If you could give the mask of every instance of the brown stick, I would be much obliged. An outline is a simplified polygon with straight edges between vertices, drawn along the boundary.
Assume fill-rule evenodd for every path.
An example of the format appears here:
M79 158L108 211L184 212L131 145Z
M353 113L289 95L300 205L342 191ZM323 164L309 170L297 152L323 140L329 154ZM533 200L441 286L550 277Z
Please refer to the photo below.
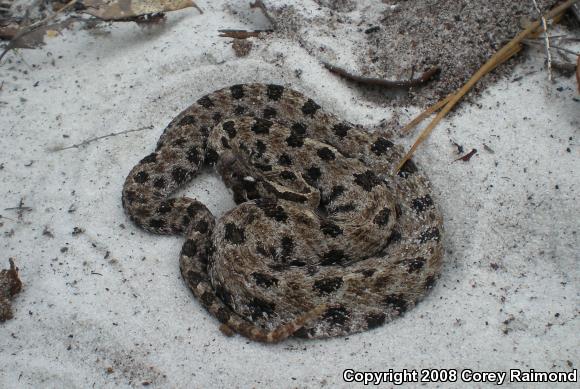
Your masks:
M441 71L438 67L434 67L425 72L419 77L415 79L405 80L388 80L377 78L364 77L350 73L344 69L326 62L321 62L329 71L349 80L363 84L391 88L408 88L421 85L427 82Z
M256 37L263 33L272 33L274 30L256 30L252 31L242 30L226 29L218 30L220 37L225 37L237 39L246 39L250 37Z
M450 98L443 108L431 122L422 132L405 156L401 159L395 171L398 172L401 168L411 157L420 144L428 137L431 132L442 119L477 82L501 63L505 62L521 49L520 43L526 38L541 27L541 21L535 21L529 25L526 29L521 32L491 57L472 77L467 83L454 94ZM579 0L569 0L550 11L545 17L549 19L561 14Z

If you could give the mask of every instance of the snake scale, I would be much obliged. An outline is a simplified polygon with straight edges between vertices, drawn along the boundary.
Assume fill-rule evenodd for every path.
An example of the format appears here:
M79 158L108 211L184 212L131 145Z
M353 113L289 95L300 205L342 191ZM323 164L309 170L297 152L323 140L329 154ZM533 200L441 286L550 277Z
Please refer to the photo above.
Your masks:
M434 202L428 180L411 160L396 174L395 168L403 153L386 134L372 133L326 112L313 100L294 90L279 85L257 84L233 85L204 96L172 120L160 138L155 151L144 158L130 171L123 188L122 201L125 211L137 225L153 233L186 235L180 256L180 269L184 280L200 303L220 322L224 333L236 332L252 340L273 343L294 336L313 338L340 336L374 328L399 316L416 304L434 284L442 264L442 218ZM232 192L237 206L216 220L206 206L195 199L170 196L193 178L205 166L214 167Z

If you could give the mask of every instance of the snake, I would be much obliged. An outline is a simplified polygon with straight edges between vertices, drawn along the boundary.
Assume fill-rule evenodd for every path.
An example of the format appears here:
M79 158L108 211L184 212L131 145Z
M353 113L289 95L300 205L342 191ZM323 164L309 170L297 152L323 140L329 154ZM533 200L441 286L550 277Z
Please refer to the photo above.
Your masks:
M154 151L139 161L128 174L122 189L122 205L129 218L139 227L156 234L185 236L179 262L181 275L196 299L219 323L219 328L227 335L239 334L253 341L275 344L290 337L321 338L344 336L376 328L401 316L423 299L439 277L443 260L443 218L436 204L430 182L414 160L409 160L397 171L397 164L405 153L390 132L369 130L341 119L298 91L277 84L249 83L229 86L203 96L172 120L161 135ZM175 197L175 192L206 170L217 172L232 194L236 206L217 219L201 201L187 197Z

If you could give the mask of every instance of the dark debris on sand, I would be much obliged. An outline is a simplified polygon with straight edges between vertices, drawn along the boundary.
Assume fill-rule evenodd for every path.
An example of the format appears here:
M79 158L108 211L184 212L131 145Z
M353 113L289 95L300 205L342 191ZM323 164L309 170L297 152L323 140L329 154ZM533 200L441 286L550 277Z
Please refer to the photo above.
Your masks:
M10 268L6 269L0 271L0 323L13 318L10 299L20 291L22 287L22 283L18 276L18 269L15 265L13 260L9 258Z

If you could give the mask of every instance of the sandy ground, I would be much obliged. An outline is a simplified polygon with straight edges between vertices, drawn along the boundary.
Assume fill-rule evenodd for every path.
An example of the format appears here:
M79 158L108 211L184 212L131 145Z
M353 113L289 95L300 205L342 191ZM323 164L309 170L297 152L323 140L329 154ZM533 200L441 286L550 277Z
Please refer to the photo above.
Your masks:
M580 364L578 237L580 209L578 198L580 104L573 80L560 78L548 89L541 51L531 52L512 74L493 85L472 105L463 104L456 115L439 126L415 158L430 176L445 220L446 261L440 281L420 305L395 322L366 333L323 341L291 340L275 346L258 345L238 336L229 338L219 332L217 323L193 298L180 277L177 261L183 238L154 236L135 227L122 212L120 189L130 168L152 149L165 124L202 94L235 83L255 81L287 84L310 95L325 108L355 122L371 126L397 114L403 123L418 109L391 110L388 99L381 103L364 101L355 87L326 72L299 44L278 37L255 41L252 53L243 60L235 56L228 39L216 37L219 28L263 29L269 26L263 17L240 6L237 13L217 1L200 3L204 16L191 9L172 13L165 24L144 29L128 22L100 30L67 31L40 49L23 51L0 68L0 78L5 82L0 93L0 214L1 267L8 267L8 257L15 258L24 287L14 301L15 318L0 325L0 387L144 387L348 387L342 379L342 370L377 371L430 368L504 372L514 368L570 372ZM233 206L230 194L215 176L205 174L186 191L206 202L218 216ZM54 151L98 136L150 126L144 130L93 142L81 147ZM470 162L455 162L458 148L451 142L479 150ZM467 387L461 382L431 385L427 387ZM540 384L528 387L573 387L577 384ZM23 210L16 210L22 198Z
M278 31L297 40L314 57L358 75L389 80L409 80L430 69L439 69L439 73L422 87L396 94L397 98L391 100L392 104L429 106L458 89L500 48L538 16L532 0L521 1L505 0L382 0L306 0L295 2L284 0L262 0L268 14ZM520 58L511 61L477 84L474 90L479 91L511 71ZM556 0L534 0L543 13L555 4ZM373 93L372 89L367 88L364 98L379 101L384 100L384 93Z

